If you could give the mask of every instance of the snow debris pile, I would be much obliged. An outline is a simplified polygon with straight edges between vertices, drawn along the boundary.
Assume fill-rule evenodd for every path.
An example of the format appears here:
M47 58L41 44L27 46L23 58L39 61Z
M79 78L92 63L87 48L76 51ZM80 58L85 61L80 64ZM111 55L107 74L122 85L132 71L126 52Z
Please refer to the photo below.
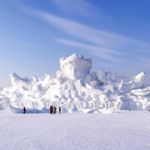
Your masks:
M68 57L60 59L60 69L57 73L56 77L53 77L48 74L41 78L33 77L32 79L19 77L16 73L10 75L12 86L4 89L0 91L0 109L21 109L25 106L28 110L47 111L50 105L61 106L64 112L71 112L78 111L85 112L97 113L101 112L105 110L115 111L122 110L150 110L150 80L143 71L132 79L129 79L125 76L116 74L111 72L106 72L102 70L98 74L91 71L92 65L92 60L76 54L74 54Z

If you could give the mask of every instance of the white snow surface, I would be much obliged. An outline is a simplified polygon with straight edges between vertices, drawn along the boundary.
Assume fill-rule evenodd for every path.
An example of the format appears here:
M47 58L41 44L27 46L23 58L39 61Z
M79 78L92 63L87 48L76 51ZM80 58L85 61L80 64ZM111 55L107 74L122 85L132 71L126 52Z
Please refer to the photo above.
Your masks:
M140 73L133 78L129 78L125 76L110 72L106 72L102 70L98 73L92 71L92 60L76 54L74 54L66 58L60 58L60 68L57 72L55 78L48 74L46 74L42 77L37 78L37 77L30 78L26 77L21 77L14 73L10 75L11 82L11 86L0 90L0 109L11 109L17 112L24 107L26 107L28 111L46 112L50 105L62 106L63 112L69 112L69 113L77 111L87 113L100 113L103 111L108 110L112 112L120 110L150 110L150 78L143 72Z
M133 111L131 112L123 112L107 114L87 114L87 115L79 113L51 115L46 113L42 114L6 114L2 113L0 117L0 150L150 150L150 113L145 111L139 112Z

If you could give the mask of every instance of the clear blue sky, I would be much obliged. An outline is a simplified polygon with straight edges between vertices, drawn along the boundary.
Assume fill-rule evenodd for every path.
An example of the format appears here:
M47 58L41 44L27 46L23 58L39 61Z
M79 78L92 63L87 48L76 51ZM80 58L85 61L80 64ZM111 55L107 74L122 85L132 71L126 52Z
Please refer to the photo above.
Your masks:
M54 75L59 66L59 58L63 56L67 56L73 53L82 54L93 59L93 70L98 72L101 68L112 71L129 75L135 74L141 71L144 71L150 75L150 0L1 0L0 3L0 69L1 67L0 76L0 87L8 85L9 81L8 74L15 72L22 76L42 75L46 72Z

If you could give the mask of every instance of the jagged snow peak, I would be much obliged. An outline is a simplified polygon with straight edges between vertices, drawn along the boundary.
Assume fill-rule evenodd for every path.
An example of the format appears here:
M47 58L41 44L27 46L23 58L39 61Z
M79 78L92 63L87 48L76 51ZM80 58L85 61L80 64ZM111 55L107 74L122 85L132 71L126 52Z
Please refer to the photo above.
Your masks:
M146 74L147 73L142 72L140 73L139 74L135 76L134 81L134 82L138 83L142 86L146 86L150 85L150 81Z
M46 73L45 76L40 78L34 77L29 79L28 77L23 78L14 73L10 75L11 82L11 86L4 89L0 91L0 109L21 109L25 107L29 110L47 111L50 105L61 106L64 112L72 112L76 111L97 113L101 112L105 110L113 111L124 110L150 110L150 81L146 74L143 72L132 78L132 81L125 76L110 72L106 72L102 70L98 73L91 71L92 67L92 60L76 54L74 54L68 57L60 59L60 67L55 78Z

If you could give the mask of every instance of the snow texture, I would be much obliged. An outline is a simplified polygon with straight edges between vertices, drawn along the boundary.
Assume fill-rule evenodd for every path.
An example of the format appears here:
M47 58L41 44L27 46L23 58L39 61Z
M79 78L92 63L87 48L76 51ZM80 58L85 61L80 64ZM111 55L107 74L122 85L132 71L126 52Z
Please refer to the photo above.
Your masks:
M110 72L106 72L102 70L98 73L92 71L92 60L76 54L74 54L68 57L60 59L60 68L57 72L56 78L51 76L52 75L46 74L40 78L35 77L31 78L24 78L14 73L10 75L11 82L11 86L5 88L0 91L0 109L10 109L16 112L20 112L24 106L27 108L27 112L33 112L31 111L40 112L47 112L50 105L54 105L62 107L63 112L69 112L69 113L77 111L87 113L100 113L103 111L108 110L112 112L120 110L150 110L150 78L143 72L140 73L133 78L129 78L125 76Z
M107 114L91 114L85 115L80 113L66 114L57 115L43 114L6 114L2 113L0 117L0 150L150 150L150 112L139 112L133 111L128 113L123 112Z

